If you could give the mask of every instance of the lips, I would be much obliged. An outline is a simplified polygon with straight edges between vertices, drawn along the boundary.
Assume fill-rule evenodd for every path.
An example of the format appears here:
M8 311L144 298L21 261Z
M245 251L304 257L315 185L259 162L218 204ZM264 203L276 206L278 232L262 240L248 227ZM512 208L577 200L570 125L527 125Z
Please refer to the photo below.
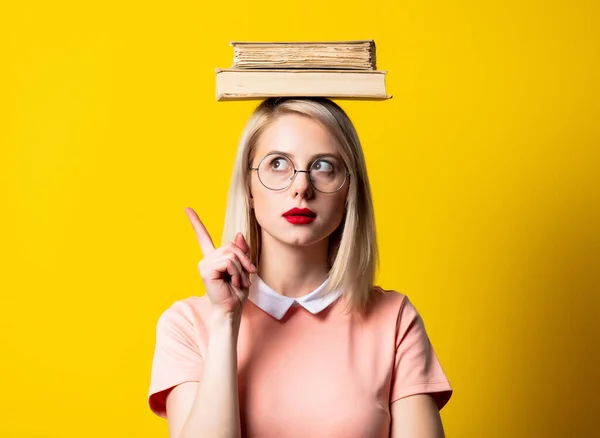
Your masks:
M282 214L285 217L298 216L310 218L314 218L316 217L316 213L309 209L305 208L299 209L301 208L294 208Z
M314 221L316 217L316 213L309 209L305 208L302 209L298 208L293 208L282 215L290 223L296 225L305 225L310 223Z

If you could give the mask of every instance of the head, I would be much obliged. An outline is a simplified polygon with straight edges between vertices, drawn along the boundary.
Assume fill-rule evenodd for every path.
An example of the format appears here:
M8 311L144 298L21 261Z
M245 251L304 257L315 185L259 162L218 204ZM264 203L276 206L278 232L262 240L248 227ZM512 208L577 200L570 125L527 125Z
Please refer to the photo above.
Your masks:
M252 114L242 134L231 182L223 239L224 243L232 240L237 232L242 232L251 248L251 259L258 267L263 235L289 245L307 246L314 245L327 249L330 277L327 290L342 289L348 306L357 309L364 309L368 302L377 264L377 249L372 201L362 148L355 129L347 114L336 103L324 98L269 98L261 103ZM291 226L282 219L282 214L294 207L308 208L317 214L310 226ZM297 172L292 180L277 180L277 176L288 166L293 166L296 170L312 172ZM267 178L267 171L273 171L271 179Z

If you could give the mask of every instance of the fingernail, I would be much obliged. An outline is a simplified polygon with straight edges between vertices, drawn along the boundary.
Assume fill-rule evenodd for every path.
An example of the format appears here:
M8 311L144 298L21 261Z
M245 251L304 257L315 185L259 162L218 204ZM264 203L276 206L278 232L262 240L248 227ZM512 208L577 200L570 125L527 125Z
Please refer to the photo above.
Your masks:
M253 264L251 264L251 268L254 269L252 270L256 272L257 271L257 267Z

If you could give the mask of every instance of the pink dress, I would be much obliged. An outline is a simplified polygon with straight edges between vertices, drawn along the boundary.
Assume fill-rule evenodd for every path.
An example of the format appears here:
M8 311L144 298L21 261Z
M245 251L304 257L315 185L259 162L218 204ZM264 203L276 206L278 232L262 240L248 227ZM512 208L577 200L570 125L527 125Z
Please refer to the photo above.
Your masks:
M267 286L260 278L255 277L248 300L244 307L238 342L238 379L242 437L388 438L390 431L390 405L401 398L420 393L432 393L440 410L451 398L452 390L430 342L420 315L406 296L401 293L374 288L375 301L366 315L344 314L339 292L326 296L320 295L325 283L309 294L296 299L280 295ZM156 341L148 399L151 411L166 419L166 397L173 387L183 382L200 380L209 336L207 323L212 308L208 296L178 300L160 316L157 324Z

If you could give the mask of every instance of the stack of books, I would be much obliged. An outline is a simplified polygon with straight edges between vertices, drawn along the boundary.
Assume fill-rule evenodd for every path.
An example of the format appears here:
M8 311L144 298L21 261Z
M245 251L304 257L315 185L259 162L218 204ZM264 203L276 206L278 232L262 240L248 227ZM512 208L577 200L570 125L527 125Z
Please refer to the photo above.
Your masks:
M315 96L341 99L382 100L392 98L386 91L385 77L388 71L377 70L375 41L371 40L359 40L355 41L303 42L252 42L234 41L230 43L234 50L233 62L230 68L216 68L216 101L262 99L270 97L301 96Z

